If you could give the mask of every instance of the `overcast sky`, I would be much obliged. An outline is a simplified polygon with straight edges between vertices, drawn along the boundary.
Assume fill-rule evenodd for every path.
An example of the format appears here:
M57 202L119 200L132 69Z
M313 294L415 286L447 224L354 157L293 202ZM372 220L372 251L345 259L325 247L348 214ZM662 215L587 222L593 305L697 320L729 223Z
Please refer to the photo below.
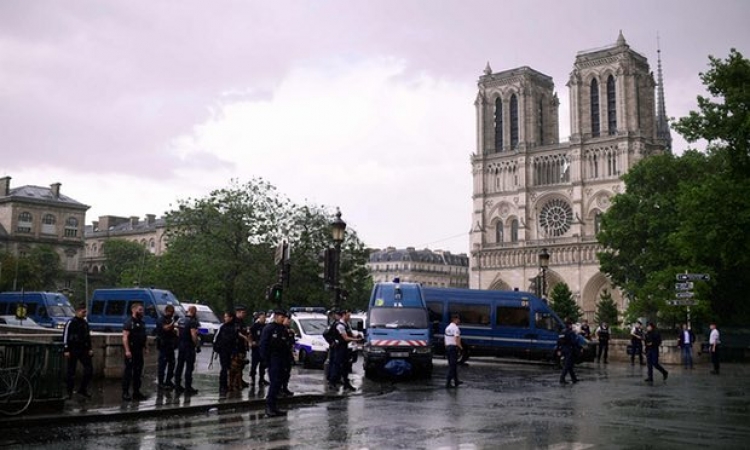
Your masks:
M89 206L87 224L101 215L140 216L165 213L180 199L202 197L236 178L241 182L261 176L294 201L341 207L343 218L370 247L407 246L468 252L472 204L470 156L476 149L474 101L477 81L488 60L495 72L526 65L553 77L560 100L561 139L570 135L567 82L577 51L613 44L621 29L630 47L646 56L656 72L656 33L660 35L668 116L682 117L696 107L696 95L704 93L698 74L707 68L709 54L725 58L732 47L750 57L750 1L556 1L382 1L192 1L65 1L1 0L0 5L0 176L12 176L11 186L62 184L61 192ZM675 138L675 150L680 153L687 144Z

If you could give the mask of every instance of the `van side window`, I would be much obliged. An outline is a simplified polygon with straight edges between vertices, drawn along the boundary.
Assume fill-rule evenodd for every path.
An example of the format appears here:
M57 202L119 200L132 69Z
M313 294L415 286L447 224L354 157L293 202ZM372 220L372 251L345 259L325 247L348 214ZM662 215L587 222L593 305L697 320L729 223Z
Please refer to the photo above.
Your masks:
M1 303L0 304L0 315L5 315L9 314L7 312L9 304L5 302Z
M459 314L462 325L473 326L477 326L490 327L490 318L491 310L489 305L477 305L465 304L449 303L449 309L450 315Z
M537 329L541 329L553 331L559 331L556 323L553 319L551 315L547 313L536 312L535 317L535 325Z
M33 316L37 314L37 303L33 302L34 303L27 303L25 304L26 308L27 316Z
M104 310L104 301L101 301L97 300L92 303L91 310L91 314L94 315L99 315L103 314Z
M429 314L429 318L430 322L441 322L443 318L443 302L427 302L427 305Z
M125 301L121 300L111 300L107 302L105 314L107 315L120 316L124 315L125 311Z
M498 306L496 310L496 325L499 326L514 327L529 328L530 324L530 315L528 307L502 306Z

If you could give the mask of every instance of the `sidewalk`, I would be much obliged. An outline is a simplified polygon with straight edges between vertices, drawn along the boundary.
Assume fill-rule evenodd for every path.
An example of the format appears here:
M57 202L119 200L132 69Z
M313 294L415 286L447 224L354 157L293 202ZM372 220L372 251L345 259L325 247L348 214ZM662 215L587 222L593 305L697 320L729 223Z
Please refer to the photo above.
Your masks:
M95 380L89 388L92 398L87 399L74 393L73 399L65 401L64 408L60 411L34 413L33 411L24 413L18 416L3 416L0 422L0 429L25 425L40 425L52 423L56 425L75 422L125 420L159 416L182 415L228 410L264 410L267 387L253 390L245 389L240 393L231 393L225 398L219 398L218 360L212 370L206 369L207 359L199 358L193 384L198 393L194 395L177 394L173 391L166 390L162 391L157 390L155 368L147 367L143 377L142 392L148 396L147 400L126 402L121 400L122 390L120 380ZM294 393L293 397L279 398L279 406L286 407L301 404L309 404L343 398L343 394L327 391L323 371L300 371L296 365L292 370L289 387ZM244 380L250 380L246 369L243 374Z

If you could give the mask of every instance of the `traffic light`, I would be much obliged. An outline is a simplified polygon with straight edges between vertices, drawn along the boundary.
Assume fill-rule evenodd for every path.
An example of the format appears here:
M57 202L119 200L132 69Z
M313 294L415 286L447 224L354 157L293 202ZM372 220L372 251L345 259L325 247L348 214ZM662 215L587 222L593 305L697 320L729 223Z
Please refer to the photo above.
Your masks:
M281 285L279 284L275 284L271 287L270 291L269 300L277 304L281 304L282 298L283 289Z
M281 279L281 283L283 287L289 287L290 281L291 263L287 262L284 262L282 266Z

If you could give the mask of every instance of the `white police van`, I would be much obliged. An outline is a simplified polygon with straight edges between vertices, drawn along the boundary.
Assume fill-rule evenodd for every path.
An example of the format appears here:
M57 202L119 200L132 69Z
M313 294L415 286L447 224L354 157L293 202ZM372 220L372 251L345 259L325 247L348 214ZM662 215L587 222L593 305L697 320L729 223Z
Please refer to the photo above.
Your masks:
M295 334L294 354L296 362L302 365L306 368L323 368L328 355L328 344L322 336L329 325L328 317L325 308L313 307L294 307L289 309L290 319L290 325Z

